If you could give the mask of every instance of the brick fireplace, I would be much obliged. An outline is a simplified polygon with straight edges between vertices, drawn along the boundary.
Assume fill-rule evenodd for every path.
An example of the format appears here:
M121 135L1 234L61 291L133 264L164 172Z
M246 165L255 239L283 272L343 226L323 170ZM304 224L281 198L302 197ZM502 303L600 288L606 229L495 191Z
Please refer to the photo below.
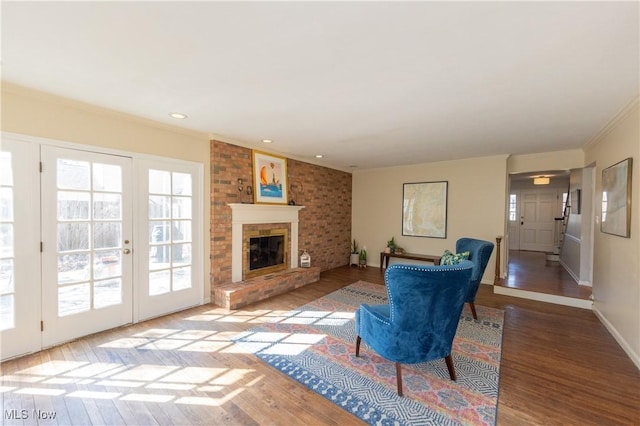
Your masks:
M306 268L298 268L298 213L305 206L273 205L229 203L232 213L232 231L231 235L232 243L231 251L232 269L232 283L214 288L214 304L231 309L236 309L247 304L317 281L319 277L320 268L316 267ZM248 248L247 236L257 233L267 233L274 229L282 229L284 226L287 230L288 240L285 252L288 253L286 260L287 267L282 271L273 273L269 270L263 275L247 277Z

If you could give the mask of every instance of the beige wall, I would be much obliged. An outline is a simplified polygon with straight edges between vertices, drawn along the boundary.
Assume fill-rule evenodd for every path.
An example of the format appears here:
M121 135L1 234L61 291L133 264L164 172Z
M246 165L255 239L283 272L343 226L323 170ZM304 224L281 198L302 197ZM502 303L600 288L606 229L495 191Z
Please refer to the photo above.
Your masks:
M580 149L568 150L531 154L521 155L514 155L510 156L507 162L507 171L509 174L557 170L569 170L584 167L584 152Z
M593 287L594 309L603 322L640 369L640 273L639 269L640 249L640 125L638 99L628 108L625 114L617 119L596 142L588 146L585 150L587 164L595 164L596 170L595 207L599 206L602 198L602 170L628 157L633 157L632 182L631 233L629 239L600 232L599 224L595 225ZM595 215L599 219L600 213L596 207Z
M186 160L204 164L203 230L208 234L210 226L209 201L210 185L209 143L208 135L166 125L36 91L3 82L1 104L2 131L130 152ZM208 257L209 253L208 238L204 238L203 246L205 270L203 271L204 297L208 300L210 293Z
M506 156L495 156L406 166L353 172L353 209L352 238L356 239L361 247L366 247L369 255L368 262L371 266L379 266L379 255L390 238L394 237L397 244L408 252L431 254L440 254L446 249L454 251L456 240L461 237L472 237L495 242L496 237L503 235L505 224ZM424 182L430 181L448 181L448 214L446 239L402 236L402 219L403 183ZM496 254L495 249L484 275L483 282L492 284L495 274L495 264Z

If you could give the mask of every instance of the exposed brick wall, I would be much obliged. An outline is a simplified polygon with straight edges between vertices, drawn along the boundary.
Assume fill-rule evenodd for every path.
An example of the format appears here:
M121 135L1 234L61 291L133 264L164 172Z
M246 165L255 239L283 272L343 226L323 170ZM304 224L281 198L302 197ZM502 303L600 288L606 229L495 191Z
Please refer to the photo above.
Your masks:
M350 251L352 190L352 175L348 173L295 160L288 159L287 163L289 184L295 187L289 191L289 197L294 199L296 204L307 207L299 212L299 248L307 250L311 256L312 266L317 267L322 271L348 264ZM218 141L212 140L210 144L211 168L211 269L212 296L216 285L231 284L231 253L232 249L231 232L231 209L227 204L253 201L253 197L238 191L237 178L243 178L245 187L252 184L252 157L250 149Z
M288 175L290 184L295 185L290 195L297 204L307 207L299 212L299 248L307 250L311 256L312 265L320 267L322 271L349 264L350 251L352 196L352 175L348 173L295 160L288 159ZM296 190L296 186L302 189Z

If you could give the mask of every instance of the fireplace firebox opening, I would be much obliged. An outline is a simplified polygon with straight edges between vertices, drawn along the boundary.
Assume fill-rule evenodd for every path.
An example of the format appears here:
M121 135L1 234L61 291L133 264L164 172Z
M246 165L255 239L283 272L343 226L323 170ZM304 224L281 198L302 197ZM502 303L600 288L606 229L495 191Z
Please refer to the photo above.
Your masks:
M279 228L277 229L261 230L251 231L246 234L246 240L248 244L248 258L245 278L249 278L288 269L287 259L288 259L288 228Z

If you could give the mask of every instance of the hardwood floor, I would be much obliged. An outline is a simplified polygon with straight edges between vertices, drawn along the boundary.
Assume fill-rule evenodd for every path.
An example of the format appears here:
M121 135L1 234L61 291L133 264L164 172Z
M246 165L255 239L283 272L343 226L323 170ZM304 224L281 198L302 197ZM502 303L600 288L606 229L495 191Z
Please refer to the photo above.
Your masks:
M591 297L591 287L577 284L576 282L559 262L550 262L546 260L546 254L542 252L511 250L509 254L507 277L501 284L502 286L517 289L587 300Z
M344 267L321 273L321 281L233 312L207 305L145 322L104 332L47 350L3 363L1 367L4 424L107 424L298 425L350 425L362 422L315 393L234 346L229 339L240 332L360 279L382 284L384 278L377 268L362 269ZM640 372L591 311L493 294L491 286L482 285L475 303L505 310L505 318L497 425L640 425ZM37 412L57 415L54 420L36 420Z

